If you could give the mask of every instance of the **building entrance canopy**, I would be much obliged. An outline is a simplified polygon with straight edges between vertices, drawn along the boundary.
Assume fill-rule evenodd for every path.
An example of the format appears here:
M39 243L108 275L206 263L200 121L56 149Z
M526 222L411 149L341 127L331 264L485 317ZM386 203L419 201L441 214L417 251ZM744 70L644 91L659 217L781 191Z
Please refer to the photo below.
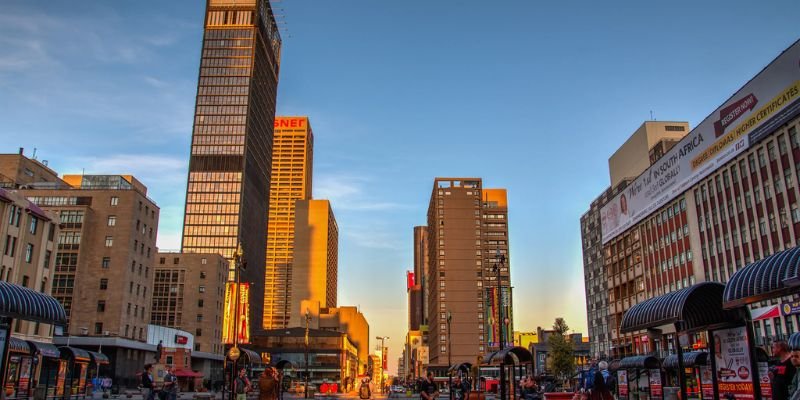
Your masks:
M725 287L723 298L725 308L732 308L756 302L775 298L797 292L800 281L798 274L800 270L800 246L768 256L742 268L732 275Z
M528 363L532 363L533 357L529 350L522 347L509 347L504 349L493 352L486 356L483 362L483 365L515 365Z
M649 299L630 308L623 316L620 330L625 333L668 325L679 324L679 331L689 331L701 329L716 324L723 324L733 321L742 319L741 310L723 310L722 305L722 296L726 286L715 282L702 282L686 288Z
M12 284L4 281L0 281L0 316L50 324L61 325L65 325L67 321L66 313L62 305L54 297L21 286Z

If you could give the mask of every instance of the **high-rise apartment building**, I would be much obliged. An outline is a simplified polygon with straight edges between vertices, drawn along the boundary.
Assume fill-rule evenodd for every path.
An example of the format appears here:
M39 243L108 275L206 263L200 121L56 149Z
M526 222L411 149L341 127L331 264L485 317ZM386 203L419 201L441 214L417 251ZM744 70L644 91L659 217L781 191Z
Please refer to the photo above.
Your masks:
M297 311L290 308L293 262L295 220L295 201L300 200L310 200L312 195L313 136L308 117L275 117L272 162L272 179L270 185L270 200L267 242L263 325L264 329L287 328L291 313Z
M179 329L194 334L194 343L193 354L205 353L224 354L224 348L222 342L222 327L225 284L228 278L228 261L220 255L208 254L194 254L159 252L154 269L152 296L151 324Z
M21 193L0 188L0 238L3 246L0 255L0 280L32 289L49 295L53 281L53 265L56 254L56 240L59 231L57 215L43 210L25 198ZM50 325L15 319L11 331L13 336L24 340L51 341L53 332Z
M303 326L306 311L316 308L333 308L337 306L338 274L338 225L328 200L297 200L295 210L295 233L293 273L290 303L290 319L289 326Z
M608 269L612 270L612 278L614 269L623 270L641 261L641 256L638 252L629 259L625 257L614 260L603 257L603 246L601 238L600 210L612 198L625 189L627 184L647 168L682 137L690 130L687 122L653 121L645 121L609 159L609 174L612 185L590 204L590 209L581 218L581 228L588 327L588 334L591 346L591 354L596 357L608 356L612 345L610 326L621 321L622 305L626 305L625 310L632 305L630 297L636 297L637 278L641 284L642 273L641 269L631 269L630 280L626 274L624 281L619 274L616 280L609 278ZM614 288L619 292L624 291L624 297L629 298L627 302L620 301L620 307L616 306L616 301L609 302L609 290ZM629 245L631 254L641 246L638 242L634 247L632 239ZM609 312L609 304L612 304L613 312ZM613 321L609 325L609 317Z
M480 178L435 178L428 213L428 271L426 279L429 312L428 321L431 365L448 365L448 351L452 352L452 362L475 362L475 354L486 354L497 349L500 344L496 314L498 274L502 288L504 330L505 344L512 345L513 319L510 285L507 217L508 209L505 189L484 189ZM448 312L452 317L448 330Z
M241 242L247 267L241 277L242 281L252 283L250 315L261 316L263 309L265 256L273 131L280 61L281 39L269 0L208 0L205 18L197 97L190 158L182 243L182 252L220 254L230 259ZM251 331L261 328L261 321L251 325Z
M12 188L26 187L32 184L40 185L45 185L49 184L53 185L64 184L58 177L57 173L48 167L46 160L40 161L34 158L30 158L24 155L24 149L20 148L18 154L0 154L0 187L14 189Z

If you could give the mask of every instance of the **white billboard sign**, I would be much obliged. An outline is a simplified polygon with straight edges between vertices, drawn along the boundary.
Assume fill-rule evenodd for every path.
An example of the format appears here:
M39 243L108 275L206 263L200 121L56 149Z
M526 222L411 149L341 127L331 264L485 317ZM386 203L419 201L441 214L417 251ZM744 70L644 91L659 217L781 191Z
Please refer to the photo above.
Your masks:
M800 40L792 45L702 122L669 151L601 209L601 224L603 245L625 231L688 189L693 185L739 154L789 119L800 113Z

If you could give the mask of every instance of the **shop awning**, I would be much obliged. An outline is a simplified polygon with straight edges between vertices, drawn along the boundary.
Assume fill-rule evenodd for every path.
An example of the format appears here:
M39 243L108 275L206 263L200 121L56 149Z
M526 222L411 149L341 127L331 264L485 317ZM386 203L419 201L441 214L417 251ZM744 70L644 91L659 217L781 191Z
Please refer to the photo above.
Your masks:
M779 252L747 265L732 275L726 284L723 297L725 308L732 308L790 294L798 289L786 284L785 280L791 282L798 280L798 271L800 264L800 246Z
M239 346L239 350L241 351L241 357L242 357L246 358L248 363L253 364L257 364L259 365L263 363L259 354L252 350L240 347Z
M60 347L62 358L70 358L78 362L87 362L91 361L91 357L88 351L79 348L66 346Z
M491 353L484 358L483 365L506 365L527 363L531 363L533 358L529 350L528 350L523 347L515 346L517 347L508 347Z
M754 321L760 320L777 318L781 316L780 310L778 305L772 305L774 306L763 307L751 310L751 319Z
M683 363L685 368L689 368L701 365L706 365L707 363L708 352L694 351L696 352L689 352L683 353ZM676 353L665 358L662 364L664 368L671 369L678 369L678 358Z
M448 369L448 373L452 373L460 370L465 371L470 371L472 367L472 364L468 362L464 362L464 363L455 364Z
M800 332L796 332L791 335L788 341L789 348L793 351L800 351Z
M652 356L629 356L631 357L626 357L620 360L619 369L656 369L660 368L660 362L656 357Z
M92 362L98 365L106 365L110 363L109 359L105 354L91 351L88 351L89 354Z
M681 321L681 330L690 330L706 326L741 319L738 311L722 309L722 297L725 287L722 283L710 282L703 282L679 290L646 300L631 307L623 316L620 329L622 333L626 333L671 324Z
M53 297L21 286L12 284L4 281L0 281L0 316L4 316L14 318L51 324L62 325L66 324L67 319L65 310L61 304Z
M203 374L199 372L194 371L190 369L176 369L175 371L174 369L175 376L180 377L199 378L203 377Z
M622 360L616 359L614 360L612 360L609 364L609 371L613 372L618 370L620 367L620 361Z
M11 337L9 341L9 351L12 352L26 354L30 354L31 352L30 345L26 341L13 337Z
M49 343L45 343L33 341L27 341L31 348L34 353L39 352L43 357L52 358L60 358L60 350L54 345Z

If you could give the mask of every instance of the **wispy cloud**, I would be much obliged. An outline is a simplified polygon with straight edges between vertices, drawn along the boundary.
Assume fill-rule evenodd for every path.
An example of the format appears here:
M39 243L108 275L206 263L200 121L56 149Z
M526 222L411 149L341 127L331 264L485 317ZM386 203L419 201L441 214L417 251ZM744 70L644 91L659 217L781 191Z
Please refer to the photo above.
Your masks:
M185 184L187 167L186 161L178 157L148 154L113 154L108 156L96 157L80 157L72 160L72 165L80 167L82 171L64 171L65 173L108 174L132 174L147 186L149 181L153 185L170 187L175 184Z
M336 174L323 174L315 179L314 184L315 189L314 198L330 199L335 210L366 211L383 211L403 209L408 209L410 206L398 203L384 201L379 199L374 191L369 191L370 183L374 180L370 177L365 175L357 176L359 175Z

